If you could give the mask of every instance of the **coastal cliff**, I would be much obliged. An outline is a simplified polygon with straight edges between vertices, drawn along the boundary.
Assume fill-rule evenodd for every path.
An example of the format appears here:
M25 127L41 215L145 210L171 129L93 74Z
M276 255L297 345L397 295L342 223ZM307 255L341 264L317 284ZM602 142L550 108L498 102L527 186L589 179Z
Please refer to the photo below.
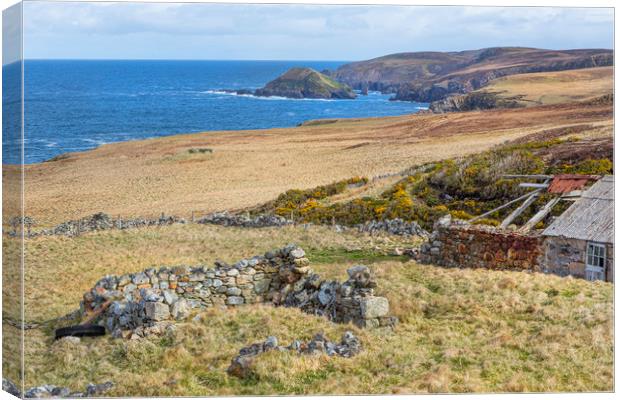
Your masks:
M517 74L601 67L613 65L613 51L604 49L566 50L559 51L518 47L497 47L459 52L418 52L393 54L365 61L346 64L329 74L333 79L359 90L376 90L385 93L394 93L393 100L428 102L442 100L451 95L466 94L483 87L493 80L502 77Z

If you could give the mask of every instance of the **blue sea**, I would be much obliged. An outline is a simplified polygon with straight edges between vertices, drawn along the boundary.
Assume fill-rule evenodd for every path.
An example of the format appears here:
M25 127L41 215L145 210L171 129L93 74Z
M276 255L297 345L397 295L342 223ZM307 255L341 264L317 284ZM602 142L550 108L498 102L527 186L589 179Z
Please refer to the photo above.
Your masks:
M24 150L26 163L40 162L66 152L84 151L107 143L205 131L290 127L311 119L388 116L407 114L426 108L428 104L388 101L390 96L374 92L353 100L295 100L276 97L264 98L223 93L220 89L260 88L293 66L306 66L319 70L336 68L346 62L296 61L145 61L26 60L24 64ZM4 67L4 92L3 101L9 112L16 107L10 100L19 96L18 85L12 85L9 79L18 75L18 63ZM3 162L18 163L19 157L9 146L11 141L6 131L11 124L5 123L2 130L5 141Z

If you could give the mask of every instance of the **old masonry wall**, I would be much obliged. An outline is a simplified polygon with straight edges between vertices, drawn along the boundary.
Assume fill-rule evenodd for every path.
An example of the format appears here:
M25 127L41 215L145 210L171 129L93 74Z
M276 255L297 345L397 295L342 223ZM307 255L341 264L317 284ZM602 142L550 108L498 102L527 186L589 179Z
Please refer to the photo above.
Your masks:
M513 270L542 271L542 239L538 236L522 234L513 231L503 230L483 225L470 225L456 222L452 223L449 219L436 225L434 230L428 242L422 245L418 259L421 263L430 263L447 267L470 268L502 269Z
M397 318L389 316L389 304L386 298L373 295L376 284L372 271L367 266L356 266L348 270L349 279L344 282L323 280L311 270L303 249L292 244L281 249L268 252L263 255L241 260L233 265L217 262L213 269L202 266L183 266L152 268L136 273L117 276L107 276L98 281L93 288L85 293L81 305L81 313L86 316L94 312L101 312L97 322L103 324L116 338L157 331L165 321L181 320L187 317L191 309L218 306L234 307L261 303L298 308L310 314L322 315L337 323L351 323L368 328L394 325Z

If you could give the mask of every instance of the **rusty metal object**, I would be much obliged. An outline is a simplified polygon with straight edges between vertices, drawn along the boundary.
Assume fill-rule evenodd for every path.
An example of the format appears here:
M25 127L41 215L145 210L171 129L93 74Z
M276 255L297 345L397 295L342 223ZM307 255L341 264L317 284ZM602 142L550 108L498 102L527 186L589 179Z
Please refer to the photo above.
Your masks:
M601 177L594 175L564 174L561 174L554 176L547 190L549 194L550 193L561 194L572 192L572 191L582 189L588 182L597 180Z

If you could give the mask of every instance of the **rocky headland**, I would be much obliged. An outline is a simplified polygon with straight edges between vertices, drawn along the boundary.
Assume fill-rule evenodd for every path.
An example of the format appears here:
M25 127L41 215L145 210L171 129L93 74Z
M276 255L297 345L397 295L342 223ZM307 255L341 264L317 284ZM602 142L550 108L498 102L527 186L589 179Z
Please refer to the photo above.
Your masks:
M296 99L301 99L305 98L314 99L354 99L357 97L354 91L347 85L339 82L322 73L310 68L292 68L277 78L269 82L262 88L254 90L247 89L233 90L222 90L229 93L235 93L239 95L252 95L262 97L271 97L275 96Z

